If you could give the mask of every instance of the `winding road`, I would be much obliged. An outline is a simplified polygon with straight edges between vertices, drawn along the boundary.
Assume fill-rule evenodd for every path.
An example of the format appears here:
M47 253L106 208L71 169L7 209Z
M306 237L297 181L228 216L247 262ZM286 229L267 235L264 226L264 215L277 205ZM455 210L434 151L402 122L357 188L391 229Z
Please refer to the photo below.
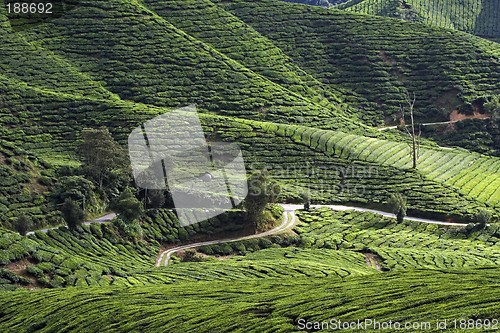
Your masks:
M170 259L173 254L179 251L185 250L202 246L233 242L263 237L273 235L289 229L294 225L296 221L296 217L294 213L296 208L287 207L292 205L281 205L284 209L284 219L281 225L275 228L262 233L246 236L230 239L215 240L184 245L169 249L161 253L156 263L156 267L162 266L162 262L166 267ZM296 205L300 208L302 206Z
M260 238L276 234L290 229L295 225L296 221L295 211L303 208L303 205L289 204L280 204L284 209L284 218L282 224L275 228L262 233L240 237L229 239L224 239L201 242L183 245L172 248L162 252L157 259L155 266L158 267L163 265L167 266L171 256L177 252L206 245L212 245L246 240L251 239ZM391 218L396 218L395 214L393 214L382 211L351 206L337 205L311 205L311 208L317 208L326 207L336 211L344 211L351 210L361 212L369 212ZM440 225L465 227L467 225L463 223L455 223L412 217L405 217L405 220L413 221L423 223ZM87 221L83 224L88 225L94 223L103 223L111 221L116 217L116 213L110 213L93 220ZM51 228L36 230L44 233L59 227L53 227ZM34 234L36 231L30 231L26 235Z
M456 123L469 119L488 119L491 117L487 116L489 117L479 118L467 118L454 120L438 122L422 123L415 124L417 127L417 125L422 126L428 126L439 125L452 124ZM400 126L395 125L397 126L392 126L382 127L378 128L378 131L383 131L392 129L396 129ZM409 125L411 124L404 125L408 127L411 126Z
M116 217L116 214L114 213L110 213L103 216L96 218L96 219L84 222L83 224L88 225L92 224L93 223L103 223L108 222L112 220ZM50 227L52 228L43 229L27 232L26 235L30 235L36 233L34 232L39 231L45 233L46 233L50 230L53 230L58 228L60 227Z
M202 246L233 242L270 236L292 228L296 222L295 210L302 209L304 205L284 204L280 204L284 209L284 219L282 224L275 228L265 232L257 234L230 239L225 239L201 242L179 246L165 251L161 253L156 262L156 267L167 266L172 255L177 252ZM385 217L396 218L395 214L387 213L387 212L363 208L357 207L338 205L311 205L311 208L317 208L326 207L336 211L343 211L352 210L360 212L371 212ZM440 225L465 227L467 225L463 223L454 223L420 218L412 217L405 217L405 220L413 221L423 223Z

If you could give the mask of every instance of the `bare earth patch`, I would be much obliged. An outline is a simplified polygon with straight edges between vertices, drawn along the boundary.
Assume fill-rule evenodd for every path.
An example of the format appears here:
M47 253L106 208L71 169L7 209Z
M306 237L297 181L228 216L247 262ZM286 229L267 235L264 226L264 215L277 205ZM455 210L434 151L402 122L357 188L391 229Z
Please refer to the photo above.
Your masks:
M453 110L455 111L452 111L449 117L450 117L450 121L456 122L457 121L461 121L467 119L489 119L490 115L484 113L480 113L476 111L471 115L463 114L458 112L458 110Z
M376 269L379 271L382 271L382 268L380 264L380 259L381 259L378 255L371 253L363 253L365 257L367 265Z

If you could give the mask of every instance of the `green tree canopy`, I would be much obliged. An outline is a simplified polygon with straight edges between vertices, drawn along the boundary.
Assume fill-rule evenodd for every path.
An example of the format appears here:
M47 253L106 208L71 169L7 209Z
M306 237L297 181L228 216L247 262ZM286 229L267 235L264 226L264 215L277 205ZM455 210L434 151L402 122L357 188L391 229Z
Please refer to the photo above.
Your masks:
M81 135L82 141L78 148L78 151L83 160L86 172L99 184L99 188L102 189L106 180L110 181L117 177L121 174L123 176L123 170L127 170L128 164L127 155L125 149L120 146L113 138L107 128L102 127L97 129L87 128L82 130Z
M85 218L84 210L80 206L80 204L74 201L70 198L67 198L62 206L61 211L65 220L67 224L70 229L74 229L82 224Z
M32 225L32 222L30 217L26 215L22 215L17 218L15 226L15 230L20 234L24 236Z
M390 204L393 213L396 214L397 220L400 223L402 223L407 213L407 200L405 196L400 193L394 193L396 194L392 194L389 201L389 206Z
M143 205L134 195L130 188L126 188L114 202L112 203L111 208L119 215L120 219L129 222L136 220L144 214L144 209Z
M243 203L247 216L255 225L258 230L263 218L263 213L267 204L274 202L279 194L280 188L278 184L270 179L266 170L263 171L255 172L251 174L248 180L248 186L249 192Z

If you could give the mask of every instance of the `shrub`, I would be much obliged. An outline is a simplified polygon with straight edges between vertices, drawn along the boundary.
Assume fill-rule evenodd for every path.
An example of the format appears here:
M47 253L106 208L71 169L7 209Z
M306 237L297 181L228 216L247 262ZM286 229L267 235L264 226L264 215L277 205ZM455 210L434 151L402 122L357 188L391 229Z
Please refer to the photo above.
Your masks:
M179 228L178 233L178 238L181 242L185 242L189 237L189 235L187 231L183 228Z
M112 203L111 208L119 215L122 220L127 221L132 221L140 218L144 213L144 208L142 204L133 194L131 189L127 188L126 190L122 192L118 198Z
M49 286L52 288L59 288L64 286L66 282L66 279L58 275L57 275L50 281Z
M6 269L4 269L0 268L0 278L3 278L8 280L14 283L16 283L19 281L19 277L13 272Z
M70 229L75 229L84 222L85 215L81 207L76 202L69 198L65 200L65 201L61 209L61 211L67 224Z
M214 253L213 248L212 250L212 246L208 245L209 246L201 246L198 250L198 251L207 255L213 255Z
M26 215L20 215L15 223L15 230L20 234L24 236L31 227L32 226L32 222L30 217Z
M51 272L52 272L55 270L55 266L53 263L47 262L44 262L37 264L36 267L46 273Z
M265 249L265 248L269 248L273 246L273 243L267 238L263 238L259 239L259 244L260 248Z
M29 266L26 268L26 272L31 275L36 276L34 277L41 278L43 275L44 277L43 271L41 268L31 265L33 266Z
M480 210L474 217L474 221L479 224L479 226L483 229L485 228L487 224L491 221L492 216L491 212L490 212L486 210Z

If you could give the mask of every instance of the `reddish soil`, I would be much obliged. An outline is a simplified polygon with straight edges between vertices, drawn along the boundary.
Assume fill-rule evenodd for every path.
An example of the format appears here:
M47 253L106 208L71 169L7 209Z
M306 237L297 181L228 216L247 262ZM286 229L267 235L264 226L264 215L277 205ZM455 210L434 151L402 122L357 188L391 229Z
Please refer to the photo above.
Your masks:
M42 287L39 283L36 278L26 273L26 268L31 265L35 264L35 260L31 258L26 259L27 258L14 262L12 262L6 265L5 268L15 273L20 276L22 276L26 278L32 282L28 285L27 286L21 285L19 285L20 287L30 289L30 290L41 289Z
M365 259L368 266L372 267L379 271L382 271L381 264L380 266L381 259L378 255L371 253L362 253L365 255Z
M458 112L458 110L453 110L449 117L451 122L452 121L461 121L467 119L489 119L490 115L482 113L480 113L476 111L471 115L463 114Z
M24 273L26 268L34 263L35 262L31 259L22 259L22 260L10 263L5 266L8 270L12 271L19 275Z

